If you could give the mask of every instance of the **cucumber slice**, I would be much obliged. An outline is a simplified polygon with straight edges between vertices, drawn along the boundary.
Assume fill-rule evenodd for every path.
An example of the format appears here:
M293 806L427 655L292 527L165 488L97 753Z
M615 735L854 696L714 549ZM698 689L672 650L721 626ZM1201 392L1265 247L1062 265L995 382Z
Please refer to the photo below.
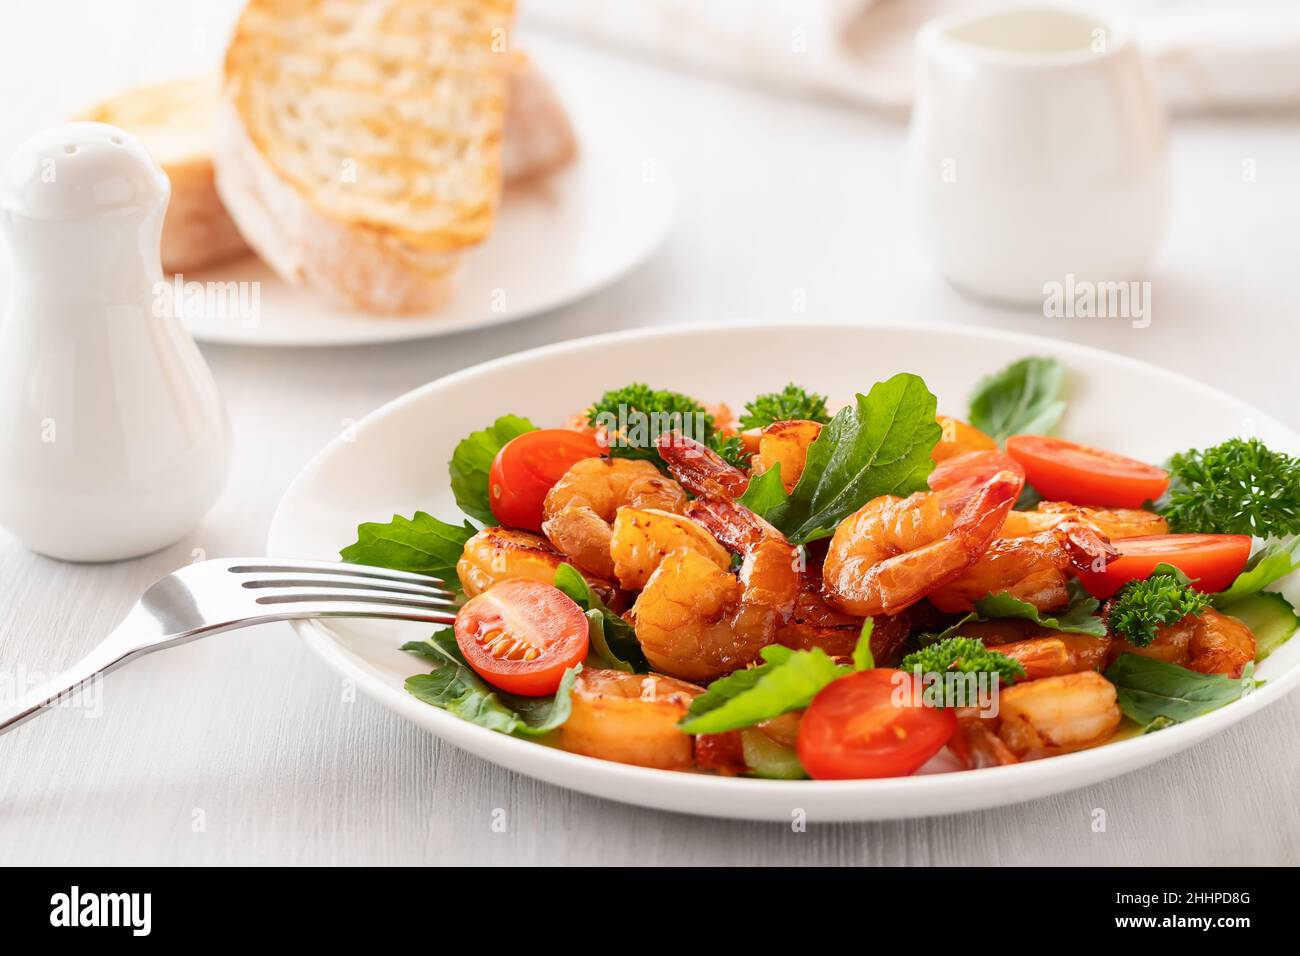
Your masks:
M808 775L802 767L794 751L774 741L763 732L755 728L748 728L741 731L742 748L745 761L753 776L771 779L807 779Z
M1300 626L1300 617L1287 599L1277 592L1260 591L1233 602L1222 608L1222 612L1244 621L1255 635L1257 648L1256 661L1262 661L1291 637Z

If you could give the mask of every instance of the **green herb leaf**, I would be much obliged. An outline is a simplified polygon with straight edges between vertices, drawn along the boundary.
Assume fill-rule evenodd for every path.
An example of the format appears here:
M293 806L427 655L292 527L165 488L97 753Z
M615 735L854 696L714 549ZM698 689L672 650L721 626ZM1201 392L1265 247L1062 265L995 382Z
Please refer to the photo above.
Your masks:
M1168 465L1172 483L1161 508L1173 532L1242 533L1264 538L1280 538L1300 533L1300 459L1271 450L1258 439L1233 438L1209 449L1191 450L1173 456Z
M389 523L363 523L358 528L358 540L340 551L341 559L346 562L425 574L439 579L452 589L459 587L455 566L460 558L465 544L478 530L468 522L461 526L448 524L418 510L410 519L395 514Z
M1111 630L1139 647L1146 647L1154 641L1160 628L1176 623L1190 614L1198 614L1211 605L1211 596L1194 589L1186 575L1172 566L1161 564L1145 580L1134 580L1127 583L1118 591L1111 603L1108 618Z
M952 672L967 674L987 674L1008 685L1027 675L1024 668L1017 660L987 647L978 639L963 637L951 637L908 654L900 662L899 669L911 673L919 672L923 675L940 675ZM943 699L944 706L969 706L971 701ZM937 694L942 687L946 699L947 687L936 682L934 686ZM952 688L960 697L966 688L959 686Z
M567 669L553 697L531 698L508 694L494 689L474 673L456 645L453 629L447 628L432 635L428 641L405 643L401 649L418 654L434 662L436 666L431 673L412 676L405 681L405 689L416 698L450 712L465 720L498 732L521 737L539 737L561 726L571 714L573 684L582 665Z
M679 725L680 729L690 734L713 734L752 726L785 713L806 707L820 690L834 680L849 673L849 669L838 665L820 649L793 651L780 645L772 645L763 649L764 664L734 673L711 683L705 693L694 699L687 715Z
M1248 664L1241 678L1235 679L1219 674L1202 674L1177 665L1138 655L1126 653L1120 655L1103 675L1116 686L1119 706L1126 716L1146 728L1161 717L1169 721L1180 722L1215 710L1253 690L1259 683L1253 676L1254 664Z
M710 440L709 445L722 459L732 466L746 471L750 465L750 457L745 450L744 441L737 435L724 436L715 432Z
M791 496L765 511L755 510L785 533L792 542L801 544L831 535L840 521L869 501L884 494L905 495L927 488L926 479L933 466L930 454L942 433L935 416L936 400L919 376L903 372L873 386L867 395L858 395L855 405L844 408L822 430L808 451L804 471ZM770 484L762 493L774 498Z
M1061 398L1066 382L1065 366L1053 358L1027 357L1012 364L1005 369L981 381L971 396L969 412L970 423L1000 443L1015 434L1048 434L1055 428L1064 414L1066 404Z
M560 565L555 574L554 585L582 608L588 619L591 645L604 666L630 673L646 673L651 669L631 624L606 607L577 569L566 563Z
M974 602L975 610L966 614L942 632L920 635L917 640L923 645L930 645L959 635L966 624L1004 618L1018 618L1028 620L1043 627L1064 632L1103 637L1107 634L1105 623L1096 613L1100 603L1080 588L1071 588L1071 600L1064 613L1052 615L1038 611L1034 605L1017 599L1007 592L992 593Z
M770 514L786 503L788 496L784 489L780 473L780 462L776 462L773 467L751 478L744 492L737 501L748 509L762 516Z
M868 616L863 623L858 641L852 653L853 671L859 671L871 669L875 667L874 657L871 648L871 639L874 628L874 619Z
M472 433L458 443L449 462L450 484L458 506L466 514L489 526L499 525L490 508L489 473L494 457L506 443L518 435L537 429L528 419L512 415L498 417L493 425Z
M824 424L830 420L826 404L826 396L810 392L791 382L782 391L760 395L745 405L745 411L738 422L742 430L764 427L778 421L804 420L815 421Z
M643 459L662 462L654 443L658 435L675 430L706 445L710 444L714 427L714 419L697 400L685 394L652 388L644 383L634 383L624 387L607 391L588 411L588 424L604 430L612 457Z
M1249 560L1245 568L1225 591L1212 595L1214 606L1221 608L1242 598L1257 592L1300 569L1300 535L1281 541L1271 543L1262 549Z

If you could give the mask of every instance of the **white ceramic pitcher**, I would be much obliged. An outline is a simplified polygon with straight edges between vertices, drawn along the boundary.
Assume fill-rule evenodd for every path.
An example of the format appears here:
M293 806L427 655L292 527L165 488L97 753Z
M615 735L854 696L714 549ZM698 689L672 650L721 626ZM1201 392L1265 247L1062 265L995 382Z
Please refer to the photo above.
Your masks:
M921 236L940 272L959 288L981 297L1018 303L1042 303L1047 283L1065 283L1068 275L1094 283L1138 280L1162 232L1166 207L1165 120L1148 69L1125 29L1069 7L1031 4L963 12L928 23L918 35L918 90L909 143L909 178Z
M0 323L0 523L31 549L65 560L102 561L139 556L177 541L197 524L225 485L232 445L227 417L207 365L178 317L159 309L161 228L170 190L168 179L136 138L104 123L75 123L42 132L21 145L0 174L0 227L10 254L5 307Z

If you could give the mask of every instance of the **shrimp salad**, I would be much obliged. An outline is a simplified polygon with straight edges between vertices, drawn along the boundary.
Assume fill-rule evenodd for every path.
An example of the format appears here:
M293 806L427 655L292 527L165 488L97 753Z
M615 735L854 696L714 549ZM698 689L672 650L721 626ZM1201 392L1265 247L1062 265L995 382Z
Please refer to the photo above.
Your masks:
M1282 590L1300 560L1300 460L1246 437L1180 453L1159 466L1057 436L1067 405L1068 371L1053 359L1029 357L981 381L961 418L944 415L921 377L901 372L836 409L825 396L797 384L748 400L741 411L638 383L609 391L554 428L508 414L459 442L449 466L452 491L466 519L451 524L423 512L361 527L344 560L429 574L462 594L454 626L402 646L426 666L405 683L412 696L486 728L595 758L659 769L785 779L871 778L986 768L1052 757L1193 719L1253 691L1255 665L1292 636L1300 621Z

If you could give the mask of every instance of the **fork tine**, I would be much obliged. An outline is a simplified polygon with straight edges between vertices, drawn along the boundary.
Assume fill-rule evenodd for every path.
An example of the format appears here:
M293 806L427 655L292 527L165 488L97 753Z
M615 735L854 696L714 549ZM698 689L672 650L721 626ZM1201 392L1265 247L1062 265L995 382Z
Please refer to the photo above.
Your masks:
M398 607L426 610L456 610L456 602L448 596L435 598L409 594L398 594L390 591L353 589L334 591L310 587L287 589L281 592L263 594L255 598L255 603L263 606L286 605L313 605L323 607L346 603L350 604Z
M422 609L399 603L389 604L339 601L322 604L288 605L273 605L277 619L357 618L401 620L452 626L455 622L455 614L431 609Z
M291 575L287 574L241 581L242 588L255 590L268 589L303 588L325 591L334 590L368 590L446 599L452 598L453 594L430 579L420 582L391 581L381 578L336 574L298 572Z
M314 573L352 576L408 583L425 584L436 583L446 587L449 582L434 576L371 566L337 562L327 562L292 559L287 560L258 558L252 559L235 559L227 569L230 573L241 574L286 573Z

